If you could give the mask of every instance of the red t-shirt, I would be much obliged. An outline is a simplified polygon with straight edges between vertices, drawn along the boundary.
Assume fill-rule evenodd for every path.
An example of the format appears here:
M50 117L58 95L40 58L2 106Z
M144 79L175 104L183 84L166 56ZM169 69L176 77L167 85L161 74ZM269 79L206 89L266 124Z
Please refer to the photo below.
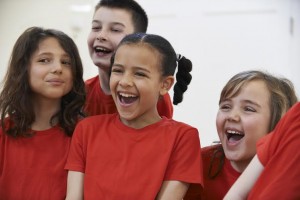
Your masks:
M36 133L33 137L27 138L14 138L5 134L0 129L0 200L6 200L64 200L66 195L67 172L64 168L71 141L71 138L65 135L61 129L57 127L52 128L44 131L36 131Z
M162 182L166 180L176 180L191 183L203 183L202 175L201 171L202 167L199 136L197 129L183 123L177 122L171 119L164 118L158 122L140 129L135 129L125 126L119 119L117 114L101 115L89 117L80 122L77 126L74 133L67 163L66 169L85 173L84 180L84 199L119 200L133 200L131 199L154 200L160 189Z
M250 193L247 199L289 199L300 199L300 127L300 103L298 103L285 114L276 127L274 131L260 140L257 145L257 154L259 159L264 166L264 169Z
M85 110L88 114L89 115L94 116L92 115L108 114L117 113L117 109L111 95L106 95L102 90L100 86L99 76L97 76L90 79L88 79L85 83L87 92L87 96L86 101ZM158 101L157 108L160 115L160 116L164 116L168 118L172 118L173 114L173 107L169 94L165 94L163 98Z
M191 184L185 196L184 200L222 200L223 198L229 190L233 183L237 180L241 173L237 172L231 165L229 160L225 158L223 167L217 176L213 178L209 176L209 171L212 160L213 160L212 170L213 174L219 169L220 165L220 158L213 159L215 150L221 147L221 145L215 145L202 148L201 151L203 162L204 184L204 188L199 187L199 185Z

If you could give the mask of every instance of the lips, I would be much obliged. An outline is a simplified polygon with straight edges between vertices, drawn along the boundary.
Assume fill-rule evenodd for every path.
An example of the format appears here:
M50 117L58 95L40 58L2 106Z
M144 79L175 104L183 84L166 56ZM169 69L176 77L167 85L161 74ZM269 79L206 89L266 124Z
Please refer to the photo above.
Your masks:
M55 78L51 78L53 79L49 79L45 81L53 85L60 85L64 83L65 82L61 79Z

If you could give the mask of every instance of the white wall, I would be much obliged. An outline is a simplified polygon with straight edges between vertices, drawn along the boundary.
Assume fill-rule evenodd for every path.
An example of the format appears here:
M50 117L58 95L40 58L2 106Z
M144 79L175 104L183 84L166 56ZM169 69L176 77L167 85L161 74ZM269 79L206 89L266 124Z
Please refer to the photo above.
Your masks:
M148 13L150 20L148 32L162 35L170 41L178 52L191 59L194 65L192 82L184 97L184 102L174 107L175 111L174 118L192 125L199 129L202 145L206 146L218 139L215 126L215 118L218 107L219 92L231 76L243 70L254 69L265 70L275 74L285 76L293 81L298 94L300 94L300 55L300 0L181 0L138 0ZM12 47L18 36L29 26L41 26L60 29L73 37L79 48L85 69L84 75L85 79L96 74L97 70L89 58L86 41L90 26L95 0L25 0L21 1L15 0L0 0L0 79L4 75ZM70 4L91 4L91 10L86 13L76 13L70 10ZM75 32L75 28L80 28L79 32Z

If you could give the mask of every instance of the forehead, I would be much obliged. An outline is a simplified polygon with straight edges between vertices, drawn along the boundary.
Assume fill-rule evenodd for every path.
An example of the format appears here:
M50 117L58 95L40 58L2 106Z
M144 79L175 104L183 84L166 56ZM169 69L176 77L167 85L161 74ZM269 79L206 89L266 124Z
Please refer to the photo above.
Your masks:
M44 51L59 50L64 52L64 50L57 39L53 37L48 37L44 39L43 39L39 42L38 47L36 51Z
M156 69L161 59L159 52L152 47L146 44L142 43L138 43L136 44L124 44L120 46L116 52L115 59L115 63L124 64L131 66L140 66L138 65L144 66L144 65L156 67Z
M252 80L248 82L246 82L244 83L237 94L234 96L256 97L254 98L269 100L270 96L270 91L266 84L263 80Z
M120 23L126 25L124 26L129 28L134 26L133 25L132 16L130 12L124 9L117 8L101 7L95 11L93 18L93 21L98 21L102 23Z

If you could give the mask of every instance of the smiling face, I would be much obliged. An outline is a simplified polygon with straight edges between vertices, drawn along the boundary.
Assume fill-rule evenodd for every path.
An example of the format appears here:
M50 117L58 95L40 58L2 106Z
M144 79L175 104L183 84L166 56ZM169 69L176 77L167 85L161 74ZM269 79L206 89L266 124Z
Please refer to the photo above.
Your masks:
M262 137L268 133L271 115L270 110L270 93L265 83L260 80L253 80L244 84L244 85L236 96L224 99L220 104L216 120L218 134L224 150L226 158L231 161L232 166L238 171L242 172L252 159L256 152L256 142Z
M109 69L111 57L115 50L117 46L120 42L125 36L134 32L134 27L132 21L131 14L127 11L122 9L114 8L100 7L94 14L92 24L92 28L87 40L90 56L93 61L95 65L102 69L107 70Z
M157 102L160 95L164 95L169 89L168 83L172 85L173 78L171 77L164 78L161 76L160 63L160 54L156 50L145 44L137 43L139 44L125 44L119 47L116 53L112 69L110 80L110 86L111 92L120 116L123 123L131 127L140 128L153 123L161 119L157 111Z
M29 77L29 84L33 92L33 96L37 99L59 99L70 91L73 85L73 80L72 75L70 58L66 52L63 49L55 38L50 37L41 41L39 45L37 50L32 55L28 71Z

